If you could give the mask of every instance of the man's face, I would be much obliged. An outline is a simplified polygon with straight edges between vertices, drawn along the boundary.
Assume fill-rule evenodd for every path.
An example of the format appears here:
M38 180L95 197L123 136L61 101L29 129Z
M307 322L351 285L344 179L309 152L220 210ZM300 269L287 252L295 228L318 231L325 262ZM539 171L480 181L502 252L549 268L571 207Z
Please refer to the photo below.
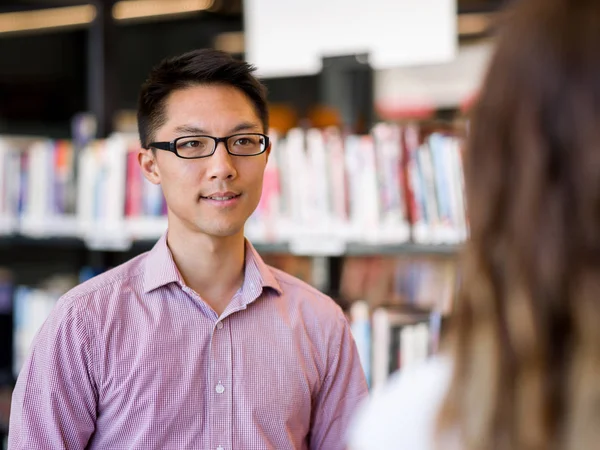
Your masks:
M147 179L156 184L161 184L168 208L170 228L184 228L213 237L224 237L243 233L243 226L258 204L262 190L263 176L269 151L256 156L233 156L228 153L223 142L219 143L214 154L208 157L197 159L183 159L171 152L159 150L153 155L150 150L143 150L140 156L140 163ZM180 136L203 135L223 137L238 133L264 133L263 127L251 102L242 91L232 87L217 85L199 85L172 92L166 102L166 123L156 131L155 141L170 141Z

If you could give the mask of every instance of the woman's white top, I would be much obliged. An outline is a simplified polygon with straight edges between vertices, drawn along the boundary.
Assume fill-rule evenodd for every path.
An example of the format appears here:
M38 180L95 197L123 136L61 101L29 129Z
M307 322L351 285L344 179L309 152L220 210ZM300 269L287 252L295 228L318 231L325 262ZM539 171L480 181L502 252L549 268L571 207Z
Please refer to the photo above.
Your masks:
M359 410L349 434L349 450L434 450L433 439L437 415L449 385L452 372L451 361L442 357L436 357L423 364L402 370L393 375L385 386L374 391L369 399Z

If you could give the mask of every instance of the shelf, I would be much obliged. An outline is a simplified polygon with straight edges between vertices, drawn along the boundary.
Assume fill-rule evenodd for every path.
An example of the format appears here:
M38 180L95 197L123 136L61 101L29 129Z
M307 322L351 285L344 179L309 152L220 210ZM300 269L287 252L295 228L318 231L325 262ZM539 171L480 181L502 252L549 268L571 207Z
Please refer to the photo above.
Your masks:
M48 237L59 238L70 238L77 235L79 230L79 224L76 216L73 215L65 216L56 215L50 219L42 217L24 217L20 219L18 231L20 234L34 238L47 239Z
M336 244L335 248L320 248L310 252L308 247L304 247L301 251L297 251L287 242L253 242L254 247L261 253L270 254L293 254L303 256L352 256L412 254L417 255L444 255L451 256L456 254L460 251L461 245L437 245L409 243L391 244L345 243L343 250ZM144 238L120 245L115 239L111 243L105 242L103 246L100 240L92 242L79 237L68 236L52 237L36 237L20 234L12 234L10 235L0 235L0 248L33 247L37 246L48 247L78 248L99 251L126 251L134 248L139 250L150 249L157 239Z
M266 227L251 223L245 229L247 237L260 252L315 257L331 257L351 255L389 255L404 254L427 255L453 255L458 253L461 245L455 243L461 240L460 234L448 232L429 234L416 232L419 228L415 229L415 239L421 243L409 242L410 230L409 226L389 225L367 232L341 224L328 223L319 227L304 228L281 223L279 228L267 231ZM49 216L51 217L24 216L17 220L4 219L0 224L0 247L37 246L75 248L111 252L143 251L151 248L168 227L167 217L116 218L110 221L102 221L84 220L76 215L64 216Z
M324 248L316 249L312 252L308 251L308 248L303 248L302 251L297 251L287 243L253 243L257 250L269 253L289 253L297 255L312 256L357 256L380 255L396 255L405 254L450 256L457 255L461 249L461 245L457 244L453 245L447 244L442 245L432 244L418 244L414 243L388 244L350 243L345 243L343 250L337 244L329 248Z
M401 254L428 255L447 255L449 256L458 254L461 248L461 244L421 244L408 242L410 243L383 245L376 245L356 243L352 243L348 244L346 253L352 255L359 255L382 254L388 255Z
M16 218L12 217L8 217L0 216L0 235L10 234L15 232L17 230L18 226L18 221Z
M27 247L51 247L55 248L84 249L85 245L82 239L77 237L34 237L18 234L12 234L10 235L0 235L0 249L4 248Z

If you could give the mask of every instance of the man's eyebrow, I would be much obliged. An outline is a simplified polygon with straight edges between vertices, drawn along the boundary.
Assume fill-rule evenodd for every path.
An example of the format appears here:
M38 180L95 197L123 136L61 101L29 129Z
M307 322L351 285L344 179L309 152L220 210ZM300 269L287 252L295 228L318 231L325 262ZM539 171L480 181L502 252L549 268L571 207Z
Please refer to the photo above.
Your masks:
M230 130L230 133L236 133L241 131L261 129L261 127L259 124L251 122L242 122L235 127Z
M185 125L181 125L175 128L175 133L180 134L198 135L203 134L209 134L207 131L199 127L192 125L187 124ZM228 133L233 134L243 131L252 130L261 130L261 126L259 124L252 122L243 122L233 127Z
M177 127L176 127L174 131L179 134L206 134L207 132L201 128L197 127L193 125L181 125Z

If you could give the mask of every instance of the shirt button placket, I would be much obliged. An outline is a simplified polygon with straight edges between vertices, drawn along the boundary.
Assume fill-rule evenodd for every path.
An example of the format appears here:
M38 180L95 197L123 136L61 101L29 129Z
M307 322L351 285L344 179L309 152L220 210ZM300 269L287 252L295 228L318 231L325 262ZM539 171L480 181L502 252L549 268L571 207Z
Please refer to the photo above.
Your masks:
M212 352L211 356L212 360L211 364L212 368L212 386L214 387L213 400L213 405L211 409L212 421L212 436L213 448L219 450L231 450L231 441L232 413L231 409L232 405L231 390L232 357L231 353L232 347L231 336L228 330L229 323L221 321L216 322L212 339Z

